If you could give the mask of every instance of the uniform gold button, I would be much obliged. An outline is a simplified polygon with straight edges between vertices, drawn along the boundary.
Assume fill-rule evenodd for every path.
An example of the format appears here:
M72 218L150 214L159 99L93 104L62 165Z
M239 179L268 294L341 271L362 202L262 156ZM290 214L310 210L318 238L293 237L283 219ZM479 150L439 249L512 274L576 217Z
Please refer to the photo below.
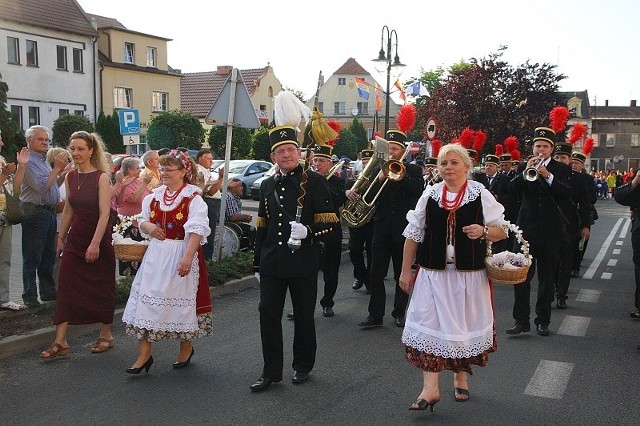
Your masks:
M278 242L278 245L282 245L283 243L282 242Z

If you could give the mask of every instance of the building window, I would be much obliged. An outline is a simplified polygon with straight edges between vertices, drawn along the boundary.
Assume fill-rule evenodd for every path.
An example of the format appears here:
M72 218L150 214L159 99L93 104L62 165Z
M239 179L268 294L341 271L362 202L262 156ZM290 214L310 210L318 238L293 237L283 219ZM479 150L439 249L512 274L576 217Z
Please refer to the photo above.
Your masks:
M168 93L160 92L153 92L152 107L153 112L166 112L168 109Z
M69 109L59 109L59 117L61 117L65 115L69 115Z
M148 45L147 50L147 67L150 67L157 68L157 49L154 47L149 47Z
M124 49L124 63L133 64L135 59L134 56L135 46L133 43L125 42Z
M346 85L346 78L338 78L338 85L342 86Z
M320 113L324 113L324 111L323 102L318 102L317 106Z
M640 146L639 141L639 134L631 134L631 147L636 147Z
M132 108L132 89L128 88L114 87L114 108Z
M606 134L606 147L615 147L616 137L615 139L616 135L614 134Z
M40 124L40 118L39 107L29 107L29 126L38 125Z
M18 123L20 129L24 129L23 125L22 106L15 105L11 105L11 113L13 120L17 123Z
M38 59L37 42L30 40L26 40L26 64L29 66L38 66Z
M58 45L57 48L57 69L60 70L67 70L67 54L66 56L67 51L66 47Z
M73 71L75 72L82 73L83 71L83 53L82 49L78 49L74 48L73 51Z
M357 103L358 115L367 115L369 114L368 109L368 103L366 102L359 102Z
M345 102L335 102L334 105L334 114L337 115L345 115L346 113L346 106Z
M84 116L84 110L74 110L74 115L80 116Z
M7 37L7 46L8 64L20 64L19 43L19 39L12 37Z

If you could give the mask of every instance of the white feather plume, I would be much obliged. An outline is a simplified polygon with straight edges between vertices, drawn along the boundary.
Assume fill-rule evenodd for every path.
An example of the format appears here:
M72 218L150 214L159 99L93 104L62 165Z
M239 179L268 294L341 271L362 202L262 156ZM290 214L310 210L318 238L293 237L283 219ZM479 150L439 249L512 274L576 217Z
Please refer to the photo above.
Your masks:
M275 122L277 126L290 126L294 127L300 133L299 125L303 117L305 120L305 127L308 123L310 118L311 112L310 108L305 105L290 91L282 91L275 97L274 104Z

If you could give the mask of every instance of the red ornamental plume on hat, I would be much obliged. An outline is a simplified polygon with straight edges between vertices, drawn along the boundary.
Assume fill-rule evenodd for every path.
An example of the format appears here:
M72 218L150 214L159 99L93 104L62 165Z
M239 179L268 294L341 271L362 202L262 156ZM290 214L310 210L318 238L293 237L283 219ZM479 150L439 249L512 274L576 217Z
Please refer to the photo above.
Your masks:
M496 144L495 149L495 155L499 157L503 155L503 145L501 144Z
M440 140L438 139L436 139L432 141L431 146L431 157L438 157L442 144Z
M575 144L578 140L582 139L586 134L588 130L587 126L583 123L578 122L576 123L575 123L571 131L569 138L567 142L571 144Z
M463 129L463 130L459 136L457 142L459 143L466 148L470 149L474 138L474 132L471 128L467 127Z
M416 118L417 112L415 106L411 104L407 104L402 106L399 111L396 121L397 129L405 133L412 131L416 123Z
M521 156L521 155L518 149L511 151L510 152L513 161L514 160L520 160Z
M589 136L584 143L582 151L585 156L589 156L592 151L593 151L594 147L594 139L590 137Z
M336 142L340 139L339 134L342 129L340 123L335 120L327 120L327 125L335 131L338 136L336 138L328 140L327 144L331 146L335 146Z
M564 106L555 106L549 114L550 122L550 126L552 130L556 133L562 132L566 128L566 124L569 118L570 114L568 108Z
M377 131L373 133L372 137L374 140L378 137L382 137L382 133L378 131Z
M479 153L482 149L486 141L487 137L486 133L481 130L479 130L475 132L473 144L473 149Z
M511 153L513 151L518 149L519 145L518 138L515 136L508 136L504 141L504 145L507 151L507 152Z

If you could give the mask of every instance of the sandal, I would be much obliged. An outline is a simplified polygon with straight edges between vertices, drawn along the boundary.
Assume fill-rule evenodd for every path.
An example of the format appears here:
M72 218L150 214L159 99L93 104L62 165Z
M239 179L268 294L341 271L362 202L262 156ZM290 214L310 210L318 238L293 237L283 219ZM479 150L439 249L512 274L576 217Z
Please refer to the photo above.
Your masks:
M27 306L22 304L18 304L18 303L11 301L7 301L9 302L1 303L0 308L8 310L19 311L27 309Z
M58 357L66 357L70 351L68 345L66 348L59 344L54 342L49 348L41 353L41 357L44 359L52 359Z
M459 388L455 387L454 390L454 398L456 402L465 402L469 400L469 391L466 389ZM466 396L466 398L459 398L462 396Z
M94 353L101 353L106 351L111 348L113 348L115 343L115 339L114 337L108 338L99 337L95 343L91 348L91 352Z

